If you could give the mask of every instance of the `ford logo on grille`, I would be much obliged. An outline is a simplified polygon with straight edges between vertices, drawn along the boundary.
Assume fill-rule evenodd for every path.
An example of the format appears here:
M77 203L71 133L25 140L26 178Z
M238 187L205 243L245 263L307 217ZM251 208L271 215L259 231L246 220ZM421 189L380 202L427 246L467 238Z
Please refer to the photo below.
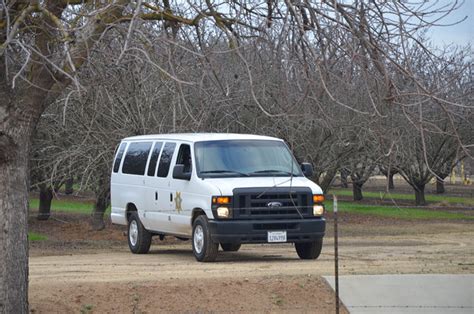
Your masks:
M284 205L280 202L269 202L268 204L267 202L267 207L280 207Z

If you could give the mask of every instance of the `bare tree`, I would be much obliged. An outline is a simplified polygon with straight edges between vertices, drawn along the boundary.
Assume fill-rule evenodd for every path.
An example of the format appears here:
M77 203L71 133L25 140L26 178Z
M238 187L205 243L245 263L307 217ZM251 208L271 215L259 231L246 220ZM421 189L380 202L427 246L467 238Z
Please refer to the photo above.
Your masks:
M386 166L382 164L378 166L380 171L387 179L387 185L389 190L391 190L395 189L394 181L394 177L398 172L394 167L388 168L384 167Z
M278 37L278 43L287 47L286 53L297 52L314 66L313 71L319 75L319 85L326 82L327 74L326 62L335 54L355 61L354 70L378 73L387 84L387 99L397 99L399 90L393 80L395 73L413 82L425 98L433 98L446 109L446 115L452 116L452 107L459 105L429 93L412 72L406 70L403 63L403 48L408 43L416 43L419 32L431 25L427 18L431 15L434 19L448 13L457 7L457 1L448 6L427 4L409 5L403 2L390 2L362 1L349 4L344 1L325 0L315 3L309 1L255 2L234 1L221 3L194 1L178 2L109 0L105 1L39 1L13 0L1 3L0 24L0 113L0 222L0 260L5 261L0 273L0 310L10 312L27 312L27 252L28 160L31 149L30 139L45 108L59 98L68 86L72 85L78 94L84 91L78 77L81 67L95 58L94 46L113 28L124 29L124 39L117 62L122 63L127 52L133 51L148 61L149 55L131 45L131 38L140 36L140 32L136 32L137 25L147 25L150 30L166 34L166 38L192 38L203 47L210 37L225 37L230 47L245 64L245 60L239 48L245 46L246 39L258 37L264 40L271 36ZM249 82L252 104L268 117L277 113L259 102L250 67L246 66L245 80ZM166 69L161 64L149 62L160 74L182 84L189 83L170 68ZM184 100L179 85L174 87L179 97L174 98L178 109L186 110L191 107ZM329 85L323 85L325 93L342 106L352 107L336 97ZM327 49L328 42L334 42L333 49ZM353 38L351 42L342 41L349 36ZM405 19L408 14L417 21ZM431 55L431 51L425 50L424 54ZM178 44L176 48L187 49ZM146 37L140 37L146 43Z
M66 137L61 131L57 115L51 113L47 111L42 116L35 133L32 144L30 163L30 184L32 189L36 188L39 192L39 204L37 220L47 220L50 216L52 200L54 196L59 190L64 183L69 174L70 169L66 167L61 166L62 173L56 167L54 160L58 154L66 149Z
M397 127L401 135L395 157L399 172L410 185L415 189L416 205L425 205L424 188L432 177L444 178L447 170L452 168L458 158L469 155L471 148L463 144L472 141L474 129L470 121L474 115L471 107L462 105L452 109L452 115L446 115L443 106L439 106L438 100L425 101L421 96L412 95L418 90L418 86L407 84L405 88L408 97L412 99L414 105L402 107L401 109L406 118L402 121L397 117ZM417 69L419 79L438 98L462 104L467 103L472 94L472 80L470 76L472 64L466 56L467 50L454 51L450 53L451 60L432 62L432 60L421 54L417 47L413 47L411 57L405 61L412 67Z

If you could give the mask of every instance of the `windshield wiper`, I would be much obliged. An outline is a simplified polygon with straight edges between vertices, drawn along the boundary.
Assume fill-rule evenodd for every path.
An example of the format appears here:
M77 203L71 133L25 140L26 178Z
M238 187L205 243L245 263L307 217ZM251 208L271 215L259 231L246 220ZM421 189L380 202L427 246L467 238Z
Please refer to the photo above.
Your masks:
M297 174L282 170L278 170L268 169L269 170L264 170L256 171L249 173L249 175L254 174L274 173L276 172L279 173L283 173L289 176L298 176L298 174Z
M248 176L248 174L236 171L230 170L212 170L208 171L200 171L200 174L213 174L228 173L232 173L237 174L241 176Z

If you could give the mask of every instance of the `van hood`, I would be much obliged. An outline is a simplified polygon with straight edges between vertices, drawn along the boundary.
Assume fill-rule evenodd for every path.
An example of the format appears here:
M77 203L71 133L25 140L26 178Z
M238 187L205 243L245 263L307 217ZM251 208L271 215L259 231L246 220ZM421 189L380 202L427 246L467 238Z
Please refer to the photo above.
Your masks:
M304 177L293 177L292 179L289 177L240 177L236 178L206 178L205 181L219 189L222 195L232 195L235 188L245 188L264 187L266 188L275 186L276 187L309 187L312 191L313 194L323 194L322 189L312 181Z

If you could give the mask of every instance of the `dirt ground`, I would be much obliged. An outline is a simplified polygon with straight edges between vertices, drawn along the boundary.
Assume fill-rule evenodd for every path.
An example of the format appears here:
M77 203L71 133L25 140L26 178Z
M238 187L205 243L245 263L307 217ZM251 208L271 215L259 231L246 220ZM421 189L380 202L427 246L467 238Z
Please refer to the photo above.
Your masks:
M65 312L96 313L145 313L168 312L197 313L246 313L250 312L269 313L287 312L294 313L334 313L334 300L333 292L321 276L334 274L334 261L332 217L328 217L328 228L321 257L315 261L303 261L298 258L291 244L267 245L244 245L239 252L220 252L216 263L197 263L193 257L190 242L169 238L162 242L155 238L149 255L134 255L129 252L123 227L108 224L105 231L91 231L87 215L54 213L50 221L40 222L31 217L29 230L49 236L47 241L30 242L30 287L29 296L31 312L38 313ZM474 273L474 230L472 221L415 221L390 219L344 213L340 218L339 258L340 274L458 273Z

